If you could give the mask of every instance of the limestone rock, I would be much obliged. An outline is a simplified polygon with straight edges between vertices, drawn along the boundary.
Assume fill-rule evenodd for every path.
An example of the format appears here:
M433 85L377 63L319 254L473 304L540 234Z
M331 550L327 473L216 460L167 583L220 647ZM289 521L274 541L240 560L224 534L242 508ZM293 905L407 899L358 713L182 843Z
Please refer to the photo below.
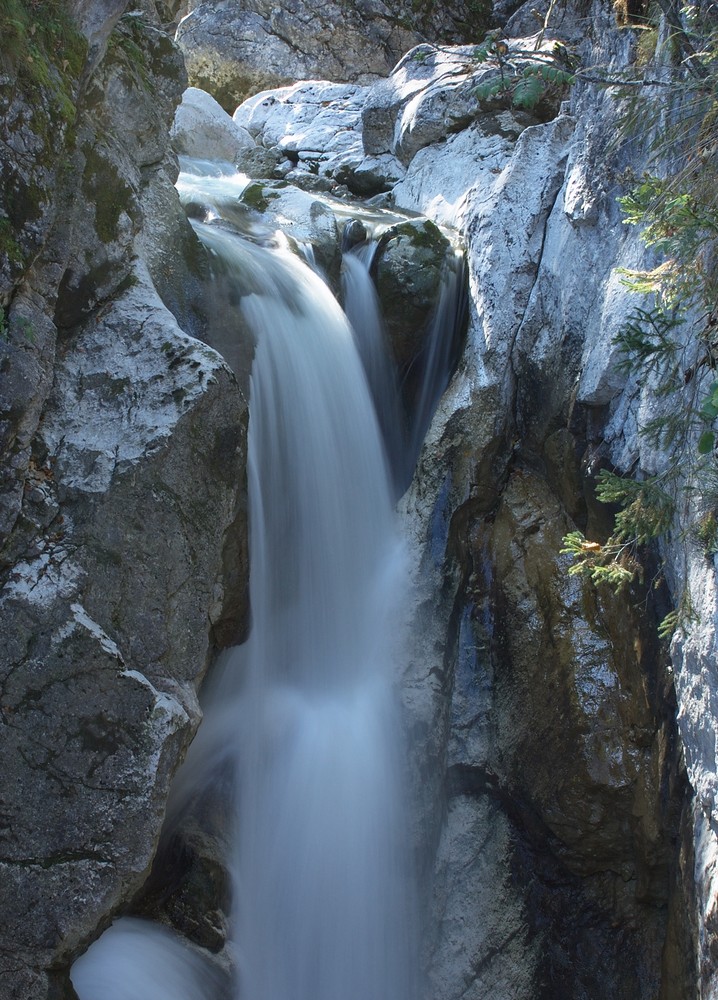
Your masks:
M231 375L215 353L184 335L141 277L106 314L101 324L91 321L64 351L43 425L43 463L35 473L38 484L26 499L26 519L37 509L50 521L25 562L16 563L3 590L3 629L7 639L6 726L4 770L21 797L5 800L12 833L1 859L13 877L2 881L9 894L2 909L18 915L9 925L26 928L16 946L27 965L61 965L94 933L102 918L139 887L151 863L170 778L199 718L193 686L207 662L207 621L220 616L223 603L219 572L225 530L235 517L234 493L242 455L244 413ZM43 922L21 918L33 897L45 898ZM194 471L202 466L207 487L200 493ZM78 909L67 909L67 897L77 899Z
M326 79L341 82L366 83L388 74L403 53L422 39L418 32L404 26L404 18L390 11L380 0L369 0L357 7L331 2L318 9L300 0L278 6L259 0L241 4L233 0L206 0L195 7L179 26L177 40L185 55L191 84L209 91L230 113L247 96L296 80Z
M216 352L186 334L160 299L149 272L165 276L164 290L172 298L171 270L180 275L188 223L181 224L173 185L177 164L169 149L168 127L185 84L181 60L167 37L137 16L125 17L114 27L115 7L97 35L107 38L91 57L75 122L75 144L64 146L64 127L44 133L58 143L57 157L46 159L30 126L30 108L16 95L3 122L11 142L22 140L33 155L11 167L3 160L2 197L34 189L38 200L17 199L10 222L12 259L3 257L4 355L3 472L10 472L5 506L0 610L4 643L0 652L2 748L6 818L0 854L3 914L0 981L14 1000L69 997L68 963L134 895L150 870L172 776L200 719L195 691L209 660L210 642L237 638L243 626L246 577L243 493L246 404L235 378ZM175 296L178 315L192 312L189 297Z
M177 153L200 159L229 161L238 164L255 150L256 143L245 129L235 123L214 99L204 91L191 87L183 93L182 102L176 112L171 134L174 148Z
M62 221L67 206L56 192L65 183L61 164L67 160L69 135L87 50L87 40L67 25L67 38L61 42L51 34L45 44L35 46L36 74L13 62L27 57L22 48L7 55L7 72L0 76L0 135L5 153L0 159L0 331L0 361L2 376L0 390L0 553L16 521L20 510L24 480L30 457L30 446L51 382L55 343L53 312L67 247L62 235ZM52 63L63 59L60 73ZM43 74L50 74L52 82L47 84ZM45 45L58 48L47 52Z
M78 26L89 42L93 61L96 62L103 46L127 6L127 0L70 0L69 7Z

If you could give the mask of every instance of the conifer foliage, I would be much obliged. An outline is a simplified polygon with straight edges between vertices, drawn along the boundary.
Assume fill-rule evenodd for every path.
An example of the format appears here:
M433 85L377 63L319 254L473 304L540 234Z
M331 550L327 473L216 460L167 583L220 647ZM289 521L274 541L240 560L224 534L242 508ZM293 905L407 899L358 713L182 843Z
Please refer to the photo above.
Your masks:
M670 78L642 84L638 76L620 93L626 104L623 133L632 141L649 147L649 169L620 201L626 224L640 227L642 241L654 252L655 266L647 270L622 272L625 283L643 295L644 304L633 309L614 341L621 351L620 368L654 393L656 416L643 424L640 432L666 454L665 472L640 480L602 470L596 481L596 496L600 501L618 506L613 528L605 542L588 541L579 530L565 536L563 551L575 559L569 571L619 589L642 575L641 547L671 530L678 501L687 496L694 513L691 533L709 555L716 551L718 528L718 293L718 25L712 12L689 6L673 21L669 43L675 56ZM664 636L690 619L683 596L660 630ZM643 71L655 78L655 69L647 66Z

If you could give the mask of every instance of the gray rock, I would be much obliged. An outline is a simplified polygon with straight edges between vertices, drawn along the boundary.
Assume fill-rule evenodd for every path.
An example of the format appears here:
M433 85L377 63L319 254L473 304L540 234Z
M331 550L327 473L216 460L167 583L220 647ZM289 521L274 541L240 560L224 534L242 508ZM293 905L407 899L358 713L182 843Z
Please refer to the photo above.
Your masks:
M236 640L245 624L246 540L242 490L247 407L236 380L218 354L184 333L158 296L148 269L163 277L168 298L181 279L188 228L172 188L177 166L168 144L168 128L185 84L181 62L169 39L137 17L124 18L109 34L105 56L85 81L74 146L63 149L61 174L44 166L43 136L32 136L29 107L16 95L4 123L11 141L21 142L36 155L2 172L2 196L35 186L37 204L16 200L10 227L17 254L2 268L4 302L8 302L3 397L4 550L0 597L4 803L5 817L0 854L2 907L0 980L13 1000L71 996L67 972L72 959L138 891L152 864L170 780L200 719L195 691L209 660L210 641ZM190 295L175 302L179 313L192 311ZM64 128L46 131L62 149Z
M345 183L354 194L361 196L372 196L392 189L406 176L406 170L398 159L388 154L384 154L377 156L363 156L355 167L353 164L341 165L333 168L333 173L339 183Z
M248 132L234 121L208 93L190 86L183 94L182 101L176 112L171 132L173 147L177 153L196 158L228 161L238 165L255 151L256 144Z
M98 61L101 51L110 34L128 5L126 0L70 0L68 6L80 29L89 42L93 64Z
M37 486L27 495L25 517L39 505L48 524L34 544L34 555L14 565L2 593L6 718L13 718L3 745L3 767L13 794L5 798L9 827L1 862L9 876L3 879L3 911L11 915L9 927L25 928L16 939L17 959L31 967L61 966L96 933L105 917L139 888L151 864L170 779L199 720L194 688L208 661L208 623L221 621L225 600L220 574L225 531L236 518L235 486L241 474L245 412L233 378L215 353L182 334L141 273L137 281L104 315L78 331L56 371L52 401L43 421L43 464L33 472ZM42 898L42 921L22 916Z
M261 0L240 4L233 0L208 0L195 6L179 26L177 40L185 55L191 84L209 91L230 113L247 96L297 80L327 79L344 82L366 83L388 74L403 53L422 39L420 33L405 27L402 16L392 14L380 0L369 0L356 7L331 2L318 9L298 0L280 7Z

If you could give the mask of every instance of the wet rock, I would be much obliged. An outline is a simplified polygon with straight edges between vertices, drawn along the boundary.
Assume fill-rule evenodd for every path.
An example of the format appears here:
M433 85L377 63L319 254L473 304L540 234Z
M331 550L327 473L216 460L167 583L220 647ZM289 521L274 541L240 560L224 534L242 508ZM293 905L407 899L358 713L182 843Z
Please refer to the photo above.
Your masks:
M445 259L451 244L434 223L426 220L412 220L391 227L381 236L373 268L376 278L376 284L395 360L400 370L406 370L421 350L422 340L427 331L427 325L437 301Z

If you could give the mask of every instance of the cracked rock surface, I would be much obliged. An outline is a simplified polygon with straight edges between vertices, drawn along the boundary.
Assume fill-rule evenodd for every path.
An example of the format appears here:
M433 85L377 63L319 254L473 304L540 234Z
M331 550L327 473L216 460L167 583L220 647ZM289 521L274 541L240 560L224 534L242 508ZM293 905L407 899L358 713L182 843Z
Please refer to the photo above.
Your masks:
M216 352L184 331L208 333L201 300L202 256L173 189L178 166L169 145L169 125L186 83L180 57L168 37L137 13L123 16L123 4L74 5L88 43L84 73L66 82L75 110L37 82L28 94L0 78L3 142L12 155L3 159L0 174L4 251L0 256L0 302L2 309L0 408L0 768L3 774L0 813L0 997L4 1000L40 1000L73 997L67 973L72 960L134 896L149 872L162 824L169 784L200 719L196 692L214 644L235 640L244 627L246 575L243 493L247 404L235 376Z

